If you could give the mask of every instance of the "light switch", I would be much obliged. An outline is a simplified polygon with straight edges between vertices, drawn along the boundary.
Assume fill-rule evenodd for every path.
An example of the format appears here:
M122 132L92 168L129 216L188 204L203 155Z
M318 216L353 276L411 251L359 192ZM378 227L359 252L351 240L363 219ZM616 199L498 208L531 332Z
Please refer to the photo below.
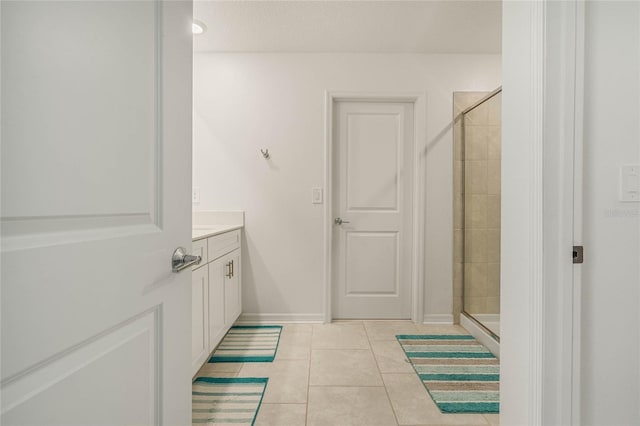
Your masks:
M323 189L319 187L314 187L316 188L312 188L312 203L315 204L322 204L323 202Z
M198 187L193 187L192 190L192 203L199 203L200 201L200 188Z
M640 202L640 165L625 165L620 167L620 201L625 202Z

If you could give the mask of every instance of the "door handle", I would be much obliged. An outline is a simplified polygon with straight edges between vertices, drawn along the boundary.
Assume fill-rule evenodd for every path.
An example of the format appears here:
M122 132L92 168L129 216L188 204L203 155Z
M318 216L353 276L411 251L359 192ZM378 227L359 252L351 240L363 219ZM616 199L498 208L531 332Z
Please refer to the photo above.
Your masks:
M201 263L202 257L200 256L190 255L186 253L186 249L182 247L178 247L174 252L172 256L172 263L171 261L172 268L172 272L176 273L181 271L193 265Z
M341 225L344 223L350 223L349 221L345 221L340 218L340 217L334 219L334 224Z

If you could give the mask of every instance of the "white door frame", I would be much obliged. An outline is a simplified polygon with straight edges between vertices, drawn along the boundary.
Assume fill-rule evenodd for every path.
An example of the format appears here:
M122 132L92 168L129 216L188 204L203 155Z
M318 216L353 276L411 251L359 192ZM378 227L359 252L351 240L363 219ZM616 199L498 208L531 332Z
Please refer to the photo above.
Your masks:
M502 180L501 339L501 425L579 424L580 288L579 268L571 264L570 246L580 243L582 111L583 87L584 1L580 0L555 1L544 0L522 2L508 1L503 3L503 146Z
M412 302L411 319L417 323L422 323L423 319L424 299L424 264L423 260L424 246L424 226L425 210L424 199L425 183L421 176L425 176L424 146L426 139L426 94L417 92L406 93L332 92L327 91L325 95L325 179L324 183L325 191L324 231L325 241L324 253L325 277L324 321L328 323L332 321L332 252L333 224L332 220L333 210L333 176L333 106L335 102L397 102L412 103L414 107L413 177L413 195L412 199L413 207L413 235L411 247L412 264L411 279L411 296Z

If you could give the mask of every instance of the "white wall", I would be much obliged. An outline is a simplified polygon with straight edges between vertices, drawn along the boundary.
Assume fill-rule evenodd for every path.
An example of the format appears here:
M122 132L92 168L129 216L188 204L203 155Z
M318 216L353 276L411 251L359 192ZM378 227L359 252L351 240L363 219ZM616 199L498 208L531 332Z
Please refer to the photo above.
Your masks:
M587 2L586 16L585 121L585 176L584 231L585 261L583 273L582 314L582 425L623 425L640 424L640 229L639 203L622 203L618 201L618 166L625 164L640 164L640 4L636 2Z
M424 92L427 98L427 140L421 142L426 148L425 315L449 315L452 308L452 92L457 91L486 91L494 89L501 84L500 55L419 55L361 54L231 54L197 53L194 59L194 185L201 188L201 202L194 205L194 210L244 210L246 219L243 274L243 312L267 314L314 314L316 319L322 319L324 291L324 205L311 205L311 188L324 185L324 131L325 91L356 92ZM268 148L272 157L267 161L262 156L259 148Z

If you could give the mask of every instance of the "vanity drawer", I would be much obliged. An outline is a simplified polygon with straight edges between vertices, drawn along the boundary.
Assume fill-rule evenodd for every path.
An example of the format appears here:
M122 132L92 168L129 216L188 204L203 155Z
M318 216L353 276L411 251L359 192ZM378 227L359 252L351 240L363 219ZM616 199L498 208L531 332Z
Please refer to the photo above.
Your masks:
M240 229L231 231L211 237L207 238L208 252L208 258L210 262L240 247Z
M201 239L192 242L192 249L191 254L198 256L198 255L202 257L201 261L198 265L194 265L192 269L194 270L200 268L208 263L208 248L207 239Z

